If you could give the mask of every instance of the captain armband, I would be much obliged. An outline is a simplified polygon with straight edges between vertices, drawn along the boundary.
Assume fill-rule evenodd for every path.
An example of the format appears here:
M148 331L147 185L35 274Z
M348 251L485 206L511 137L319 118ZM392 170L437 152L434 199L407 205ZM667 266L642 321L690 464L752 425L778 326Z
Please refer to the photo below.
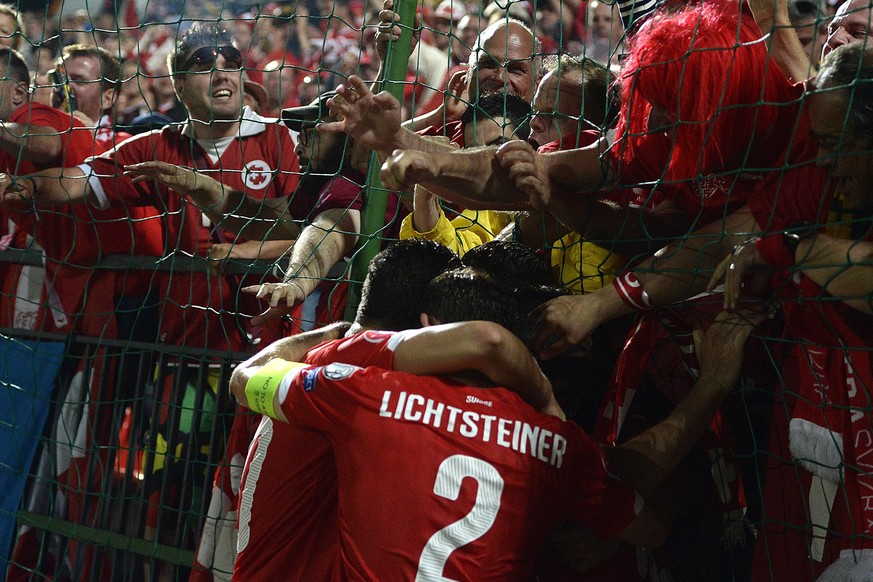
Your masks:
M307 364L276 359L262 366L256 374L246 383L245 392L249 407L252 411L267 415L272 418L277 418L274 406L275 397L287 375L296 370L307 367Z

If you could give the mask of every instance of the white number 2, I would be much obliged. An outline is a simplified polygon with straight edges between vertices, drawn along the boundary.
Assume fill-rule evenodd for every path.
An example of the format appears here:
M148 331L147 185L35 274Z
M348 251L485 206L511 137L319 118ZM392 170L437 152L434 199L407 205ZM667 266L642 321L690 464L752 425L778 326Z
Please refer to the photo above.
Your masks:
M451 553L458 548L476 540L487 532L494 523L499 509L504 482L496 468L483 460L463 455L454 455L445 459L439 467L434 486L434 494L452 500L457 500L464 477L470 477L476 480L478 487L476 499L471 511L461 519L446 526L433 534L426 544L422 552L416 577L416 582L456 582L443 576L444 567Z

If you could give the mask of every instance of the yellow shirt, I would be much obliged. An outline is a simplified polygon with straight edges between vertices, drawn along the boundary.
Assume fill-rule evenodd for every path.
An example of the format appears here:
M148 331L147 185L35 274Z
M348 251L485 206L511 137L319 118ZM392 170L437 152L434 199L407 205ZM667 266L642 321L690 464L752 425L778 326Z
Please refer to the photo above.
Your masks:
M562 284L576 294L592 292L611 282L623 268L625 264L624 258L617 254L592 243L582 240L578 233L570 233L551 246L550 260L553 271ZM489 241L514 220L514 215L506 212L465 210L461 215L451 221L447 219L443 209L439 207L439 218L434 228L426 232L419 232L414 228L412 214L404 218L400 231L400 239L421 238L435 241L449 248L461 256L471 249Z

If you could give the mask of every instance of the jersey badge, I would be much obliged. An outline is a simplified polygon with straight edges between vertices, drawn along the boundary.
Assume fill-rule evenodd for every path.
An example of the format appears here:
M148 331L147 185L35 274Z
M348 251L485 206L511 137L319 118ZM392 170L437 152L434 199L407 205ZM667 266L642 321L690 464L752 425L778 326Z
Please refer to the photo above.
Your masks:
M272 181L273 171L267 162L260 160L254 160L246 163L244 174L244 182L247 188L255 190L261 190L266 188Z
M367 342L376 344L381 343L386 339L391 337L393 334L392 332L370 331L365 331L363 337Z
M359 369L358 367L346 364L338 363L334 363L324 367L324 376L333 380L341 380L347 378L355 371Z

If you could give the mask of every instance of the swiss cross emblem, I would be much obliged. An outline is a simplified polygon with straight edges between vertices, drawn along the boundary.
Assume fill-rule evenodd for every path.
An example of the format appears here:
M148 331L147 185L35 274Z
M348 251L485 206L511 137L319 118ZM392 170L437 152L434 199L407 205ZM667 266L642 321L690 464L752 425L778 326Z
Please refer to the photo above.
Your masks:
M272 179L273 171L265 161L261 160L255 160L247 163L245 167L244 176L244 181L246 186L251 189L257 190L261 190L267 187L270 183Z

